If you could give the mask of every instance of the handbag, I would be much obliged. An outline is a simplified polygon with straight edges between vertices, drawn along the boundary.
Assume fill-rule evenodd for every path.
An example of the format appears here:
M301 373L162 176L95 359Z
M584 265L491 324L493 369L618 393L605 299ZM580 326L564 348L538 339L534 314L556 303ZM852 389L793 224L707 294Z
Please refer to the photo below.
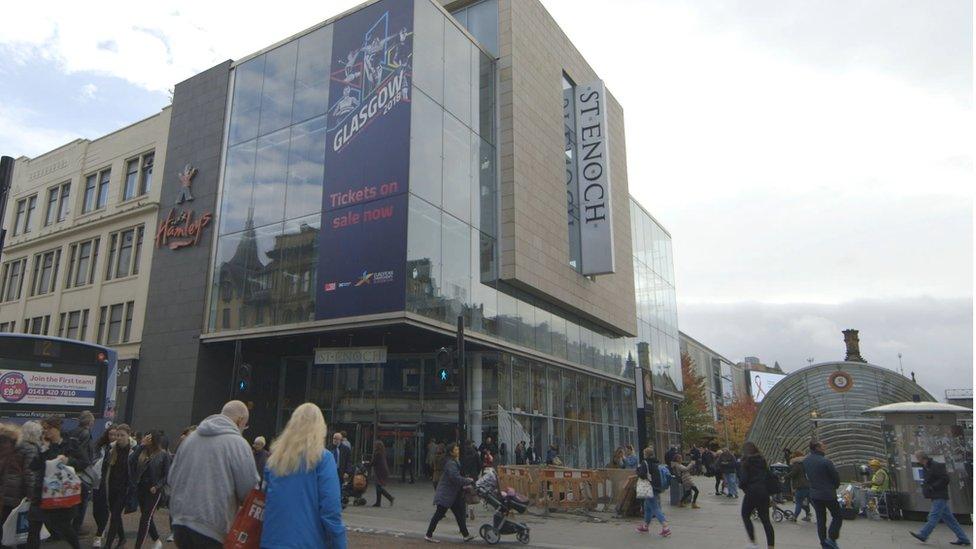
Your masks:
M10 547L26 544L28 536L29 525L28 514L30 507L30 503L28 499L24 498L18 506L12 510L10 514L2 526L2 538L0 542L3 546ZM43 524L39 535L41 541L48 539L51 535Z
M648 478L638 478L635 487L635 497L638 499L649 499L654 497L653 487L652 484ZM644 466L648 476L650 475L650 470L648 464L645 462L641 462Z
M73 468L66 465L57 459L46 461L41 498L41 508L46 510L68 508L81 504L81 481Z
M263 516L266 499L266 494L262 485L252 489L247 496L237 514L231 528L226 537L223 545L224 549L259 549L263 524Z

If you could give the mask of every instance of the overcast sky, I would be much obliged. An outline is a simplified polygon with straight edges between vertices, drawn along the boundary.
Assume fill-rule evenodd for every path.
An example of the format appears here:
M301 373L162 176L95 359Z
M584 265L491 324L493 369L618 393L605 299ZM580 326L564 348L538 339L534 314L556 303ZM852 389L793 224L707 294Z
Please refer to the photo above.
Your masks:
M674 235L680 328L735 361L751 354L792 371L813 356L817 361L843 358L842 328L860 328L864 356L874 363L897 370L897 353L930 391L940 397L946 387L972 387L973 183L972 1L968 0L698 0L542 0L625 108L630 190ZM359 3L354 0L311 2L277 1L273 11L264 3L173 1L161 3L102 2L99 11L78 2L17 2L5 7L8 24L0 35L0 153L33 156L78 137L96 137L154 113L167 103L166 89L222 60L239 58Z

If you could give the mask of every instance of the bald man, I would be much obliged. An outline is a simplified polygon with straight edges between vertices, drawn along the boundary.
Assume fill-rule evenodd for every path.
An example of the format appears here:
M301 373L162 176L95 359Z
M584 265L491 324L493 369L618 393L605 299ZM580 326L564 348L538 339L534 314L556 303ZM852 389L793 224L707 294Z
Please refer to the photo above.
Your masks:
M205 419L181 444L171 466L168 479L171 493L170 512L173 521L175 543L181 549L220 548L232 524L237 510L249 492L259 481L251 449L241 434L248 424L249 412L244 403L236 400L226 403L221 412Z

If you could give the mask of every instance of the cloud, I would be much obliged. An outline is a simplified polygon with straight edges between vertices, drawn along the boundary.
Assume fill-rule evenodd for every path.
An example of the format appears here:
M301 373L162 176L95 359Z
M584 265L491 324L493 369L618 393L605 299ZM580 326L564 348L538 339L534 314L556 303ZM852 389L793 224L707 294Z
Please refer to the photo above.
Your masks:
M77 135L63 128L57 128L40 126L32 122L37 114L28 109L12 105L8 103L0 102L0 151L8 151L13 154L18 154L14 151L23 151L22 143L30 143L39 150L50 150L65 144L77 138Z
M817 362L842 360L846 351L841 330L852 328L860 330L861 354L870 363L898 371L900 352L906 375L914 371L920 384L937 398L942 399L947 388L971 388L973 372L973 307L971 299L912 298L885 300L856 300L833 305L793 303L773 305L750 302L680 305L679 322L681 330L735 362L746 356L759 356L767 365L777 361L788 372L806 366L808 357Z
M83 102L88 101L94 99L98 88L95 84L89 83L82 86L80 93L80 98Z

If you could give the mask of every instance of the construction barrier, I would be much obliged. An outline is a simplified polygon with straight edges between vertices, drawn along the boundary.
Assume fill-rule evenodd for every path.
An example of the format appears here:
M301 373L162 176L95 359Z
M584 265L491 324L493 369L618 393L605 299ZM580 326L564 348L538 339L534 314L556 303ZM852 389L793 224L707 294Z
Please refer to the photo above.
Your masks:
M497 471L501 488L513 488L519 493L529 498L531 505L552 511L591 510L597 509L601 505L607 509L614 504L615 495L614 490L620 481L603 470L532 466L498 466Z

